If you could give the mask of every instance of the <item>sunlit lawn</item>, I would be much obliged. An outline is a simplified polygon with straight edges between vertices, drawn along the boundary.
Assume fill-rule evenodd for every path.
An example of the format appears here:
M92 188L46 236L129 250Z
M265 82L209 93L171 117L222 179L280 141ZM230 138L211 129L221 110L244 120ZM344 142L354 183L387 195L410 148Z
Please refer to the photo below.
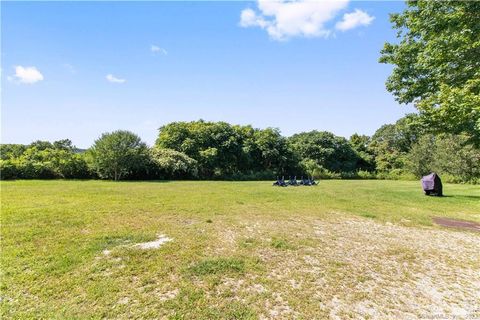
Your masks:
M388 181L322 181L315 187L272 187L270 182L123 182L87 181L14 181L1 183L1 211L2 263L1 296L2 314L7 318L120 318L230 319L354 317L400 317L452 312L459 308L471 313L467 306L480 302L478 281L467 281L480 271L480 237L478 233L446 229L431 224L431 217L436 215L480 222L480 187L470 185L444 185L444 198L425 197L418 182ZM153 240L161 234L174 239L157 249L143 250L132 245Z

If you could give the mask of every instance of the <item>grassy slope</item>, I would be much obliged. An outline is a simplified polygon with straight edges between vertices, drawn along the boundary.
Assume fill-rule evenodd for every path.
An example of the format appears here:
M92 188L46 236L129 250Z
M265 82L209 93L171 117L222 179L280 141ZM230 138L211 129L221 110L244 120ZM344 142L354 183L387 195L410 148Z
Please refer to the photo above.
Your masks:
M362 216L374 221L394 223L416 228L431 225L430 216L441 216L480 221L480 187L467 185L445 185L445 198L424 197L418 182L384 181L334 181L322 181L318 187L278 188L271 187L269 182L123 182L119 183L98 181L21 181L1 183L2 211L2 313L7 316L60 318L67 317L156 317L168 315L179 318L192 316L214 318L229 315L233 318L254 318L261 310L260 306L249 308L228 296L212 298L210 292L226 277L243 277L245 273L261 277L269 270L249 247L263 247L268 240L248 238L247 225L261 221L286 222L292 219L300 221L343 219L351 215ZM158 250L144 251L131 249L128 244L153 240L160 231L176 240ZM289 229L279 227L277 231L269 228L273 247L276 251L292 250ZM228 245L219 246L218 234L223 230L232 230L247 237L240 241L232 235L232 249L222 252ZM293 248L308 244L309 238L293 244ZM104 249L113 250L108 259L101 254ZM222 234L222 241L228 241L229 234ZM259 299L246 294L245 299ZM216 261L216 255L226 257Z

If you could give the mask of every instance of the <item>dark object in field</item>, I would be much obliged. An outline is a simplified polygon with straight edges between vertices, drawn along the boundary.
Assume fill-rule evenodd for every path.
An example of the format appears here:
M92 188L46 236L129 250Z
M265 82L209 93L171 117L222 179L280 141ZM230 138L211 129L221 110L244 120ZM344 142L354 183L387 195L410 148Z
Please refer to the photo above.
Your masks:
M312 179L308 178L308 177L305 179L303 179L303 175L301 179L300 185L309 186L313 186L317 184L314 180L312 176Z
M311 179L307 177L305 180L302 175L300 181L297 181L296 177L295 175L292 179L291 175L288 182L285 182L283 175L282 178L277 177L277 179L273 184L273 186L279 186L283 187L292 186L301 186L299 185L308 186L313 186L318 184L315 180L314 182L313 176Z
M421 181L423 189L426 195L439 196L443 196L443 188L441 180L439 176L435 173L432 173L428 175L423 177L422 177Z
M307 185L307 179L304 179L302 175L300 182L300 185Z
M296 177L295 175L293 179L290 177L288 184L288 185L293 186L297 186L299 185L297 181Z
M437 224L446 227L450 227L469 230L474 231L480 232L480 223L479 223L472 221L460 220L448 218L440 217L432 217L433 221Z
M276 186L287 187L287 183L286 185L283 175L282 178L283 179L279 179L277 176L277 181L273 183L273 186Z

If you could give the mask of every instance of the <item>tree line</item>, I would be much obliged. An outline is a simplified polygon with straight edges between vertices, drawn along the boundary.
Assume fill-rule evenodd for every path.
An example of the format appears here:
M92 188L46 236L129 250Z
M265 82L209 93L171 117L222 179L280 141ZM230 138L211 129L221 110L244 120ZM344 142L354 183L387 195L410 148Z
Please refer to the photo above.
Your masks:
M37 179L60 178L79 179L94 178L118 180L173 179L215 179L248 180L273 179L278 176L312 176L316 178L353 178L414 179L435 170L451 182L480 182L480 150L466 134L433 134L426 129L416 114L410 114L393 124L384 125L371 136L354 134L348 139L323 131L302 132L289 137L282 136L279 130L274 128L259 129L248 126L233 125L225 122L208 122L203 120L188 122L174 122L161 127L155 145L149 148L135 133L121 130L101 135L88 150L80 150L74 147L69 139L54 142L36 141L29 145L3 144L0 148L0 167L2 179Z
M392 64L394 68L386 83L386 87L400 104L413 104L418 112L404 117L393 124L384 125L371 136L354 134L348 140L325 131L303 132L284 138L276 128L258 129L249 126L232 125L224 122L173 122L160 128L158 138L154 146L150 148L135 134L127 131L119 131L103 134L86 152L80 152L67 140L52 142L37 141L29 145L1 145L1 179L62 178L144 179L270 179L276 176L308 175L320 178L381 178L412 179L433 171L438 172L446 181L479 183L480 179L480 25L480 1L432 1L407 1L407 8L401 13L392 14L390 19L399 41L384 44L379 62Z

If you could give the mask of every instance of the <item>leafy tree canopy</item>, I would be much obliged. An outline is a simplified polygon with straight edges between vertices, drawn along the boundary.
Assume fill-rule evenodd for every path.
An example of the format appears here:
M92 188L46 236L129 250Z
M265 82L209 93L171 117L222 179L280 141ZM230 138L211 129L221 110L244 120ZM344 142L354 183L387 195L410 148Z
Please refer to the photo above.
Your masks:
M362 170L369 171L373 171L375 168L374 156L373 152L370 147L371 137L364 135L360 135L356 133L350 137L349 142L359 158L357 164L357 168Z
M398 43L386 43L381 53L380 62L393 64L395 68L385 84L400 103L413 103L420 112L421 120L437 132L457 133L466 132L476 141L480 141L480 1L423 1L407 1L407 8L403 13L390 15L393 26L397 31Z
M377 130L372 137L369 145L369 149L375 156L376 168L378 171L385 172L394 169L400 169L405 167L405 156L410 150L413 144L423 135L425 130L418 120L419 117L415 114L410 114L400 119L394 124L388 124L384 125Z
M174 122L160 128L156 146L160 148L172 149L183 153L198 162L199 175L206 178L226 176L243 172L256 172L266 170L282 172L292 163L293 156L287 146L286 139L282 137L278 129L268 128L264 130L255 129L250 126L243 126L233 125L223 122L208 122L201 120L190 122Z
M102 178L117 180L127 177L135 172L143 169L148 161L148 149L145 143L141 141L140 137L130 131L119 130L111 133L104 133L94 144L90 150L92 165L98 175Z
M336 172L345 171L347 172L355 170L357 162L359 159L357 155L345 138L336 136L329 132L310 131L302 133L296 134L289 138L289 142L292 148L303 161L310 159L315 161L320 166L328 170Z
M427 134L423 136L413 145L411 150L407 157L407 169L418 177L425 175L431 172L436 172L442 175L449 175L455 178L450 181L463 182L474 181L480 177L480 150L470 143L465 135L455 135L445 134L436 136Z

